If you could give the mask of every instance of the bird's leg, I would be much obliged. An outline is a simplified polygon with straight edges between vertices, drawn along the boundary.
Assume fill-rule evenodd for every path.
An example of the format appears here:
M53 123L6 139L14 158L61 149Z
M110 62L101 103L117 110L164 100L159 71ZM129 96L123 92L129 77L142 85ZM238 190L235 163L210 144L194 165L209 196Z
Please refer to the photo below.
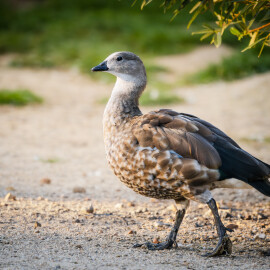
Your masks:
M229 231L223 224L220 218L215 200L212 197L207 203L212 212L214 216L214 220L217 231L219 237L219 241L217 245L213 251L204 255L210 257L222 255L230 255L232 252L232 243L227 234L226 233L227 229Z
M147 242L143 244L136 244L132 247L140 247L145 246L150 250L159 250L170 249L173 247L177 247L177 244L176 239L178 231L183 219L186 212L186 210L189 204L189 201L187 200L183 200L185 201L176 201L177 206L180 203L182 205L182 209L177 210L174 224L165 242L160 243L156 244L148 242Z

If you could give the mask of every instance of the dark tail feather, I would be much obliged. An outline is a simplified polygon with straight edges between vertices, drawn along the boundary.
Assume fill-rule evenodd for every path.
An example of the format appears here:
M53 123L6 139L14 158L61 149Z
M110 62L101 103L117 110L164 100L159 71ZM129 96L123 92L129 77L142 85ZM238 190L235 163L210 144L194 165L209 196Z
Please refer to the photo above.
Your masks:
M270 174L270 165L254 157L242 149L237 147L219 137L215 142L214 146L218 152L220 156L222 161L222 165L219 169L220 173L220 180L223 180L227 178L236 178L245 182L253 187L259 191L266 196L270 196L270 180L269 182Z
M253 182L249 182L247 183L256 189L263 194L270 197L270 183L269 179L265 179L263 180L257 180Z
M263 194L270 197L270 165L256 158L259 162L263 163L269 170L268 179L263 179L255 182L247 183L249 184L255 188Z

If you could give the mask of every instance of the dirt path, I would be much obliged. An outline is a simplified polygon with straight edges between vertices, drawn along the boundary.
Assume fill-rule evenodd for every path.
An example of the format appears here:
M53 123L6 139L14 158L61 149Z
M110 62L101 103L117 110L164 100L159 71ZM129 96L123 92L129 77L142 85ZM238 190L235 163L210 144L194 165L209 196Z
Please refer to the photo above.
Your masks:
M96 104L98 99L110 93L110 86L93 81L87 77L72 71L13 69L0 65L0 88L27 88L44 97L45 103L40 106L30 106L19 108L4 106L0 108L0 269L210 269L270 269L270 259L262 253L269 248L270 238L270 200L253 190L236 191L232 190L214 191L216 199L220 202L221 210L225 225L234 224L239 227L231 234L234 245L233 257L204 259L202 254L215 244L217 240L211 217L207 207L192 204L179 235L179 248L175 250L155 252L131 249L133 243L151 240L156 237L165 238L173 219L173 208L170 201L157 202L136 194L121 184L108 168L104 153L102 137L102 117L104 106ZM230 83L223 82L202 86L186 87L175 90L188 101L185 105L169 106L176 110L197 115L220 127L254 155L270 163L270 144L262 141L270 135L270 90L270 73ZM84 187L87 193L73 193L73 187ZM17 200L4 200L5 195L9 192L16 196ZM40 179L51 178L51 184L41 184ZM84 208L89 208L92 203L95 213L87 213ZM196 56L191 55L193 63L196 67ZM185 62L180 61L178 64L181 69ZM155 108L142 108L146 111ZM248 141L255 138L255 142Z

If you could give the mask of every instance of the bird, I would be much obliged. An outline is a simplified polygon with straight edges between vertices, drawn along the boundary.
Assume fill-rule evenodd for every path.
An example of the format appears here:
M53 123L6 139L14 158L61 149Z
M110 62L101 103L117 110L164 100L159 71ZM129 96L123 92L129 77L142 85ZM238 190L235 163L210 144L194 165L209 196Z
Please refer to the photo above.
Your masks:
M139 99L147 84L147 77L145 67L140 57L131 52L123 51L113 53L98 65L92 68L92 72L106 72L116 76L116 81L103 115L103 132L106 156L107 160L115 175L127 186L139 194L156 199L174 199L177 207L175 221L169 234L165 241L157 244L149 242L133 245L137 248L145 247L151 250L162 250L177 247L176 236L191 200L206 205L211 209L219 240L215 248L204 256L212 257L223 255L230 255L232 251L232 243L227 232L232 231L225 227L221 220L216 202L211 193L212 189L222 186L222 181L233 178L243 181L265 195L270 197L270 165L256 158L244 150L232 139L219 129L208 122L190 114L176 112L170 109L161 109L143 114L139 107Z

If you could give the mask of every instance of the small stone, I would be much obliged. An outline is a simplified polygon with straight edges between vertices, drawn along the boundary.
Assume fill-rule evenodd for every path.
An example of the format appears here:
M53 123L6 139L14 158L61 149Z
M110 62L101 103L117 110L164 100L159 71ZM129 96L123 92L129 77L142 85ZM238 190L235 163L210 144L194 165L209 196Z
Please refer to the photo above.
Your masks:
M89 208L85 208L85 212L88 213L94 213L94 208L92 204L91 204Z
M15 191L15 188L11 186L7 186L9 187L6 187L6 191Z
M51 179L47 178L43 178L45 179L41 179L40 182L41 185L47 185L51 184Z
M12 193L8 193L5 197L4 200L7 201L11 201L11 200L15 201L16 200L16 196L11 194Z
M34 225L34 227L35 229L42 226L41 225L40 223L36 221Z
M82 246L80 245L76 245L75 248L80 249L82 249Z
M116 209L119 209L124 207L122 203L117 203L115 206Z
M235 224L228 224L230 225L226 226L228 229L233 230L238 229L239 226Z
M267 236L263 233L259 233L261 234L258 234L258 238L261 239L265 239L266 237Z
M154 244L159 244L160 242L158 238L154 238L153 241Z
M86 193L86 189L83 187L74 187L73 189L73 193Z
M128 202L127 205L129 207L134 207L136 205L132 202Z
M160 227L164 226L164 223L160 221L156 221L154 224L155 227Z

